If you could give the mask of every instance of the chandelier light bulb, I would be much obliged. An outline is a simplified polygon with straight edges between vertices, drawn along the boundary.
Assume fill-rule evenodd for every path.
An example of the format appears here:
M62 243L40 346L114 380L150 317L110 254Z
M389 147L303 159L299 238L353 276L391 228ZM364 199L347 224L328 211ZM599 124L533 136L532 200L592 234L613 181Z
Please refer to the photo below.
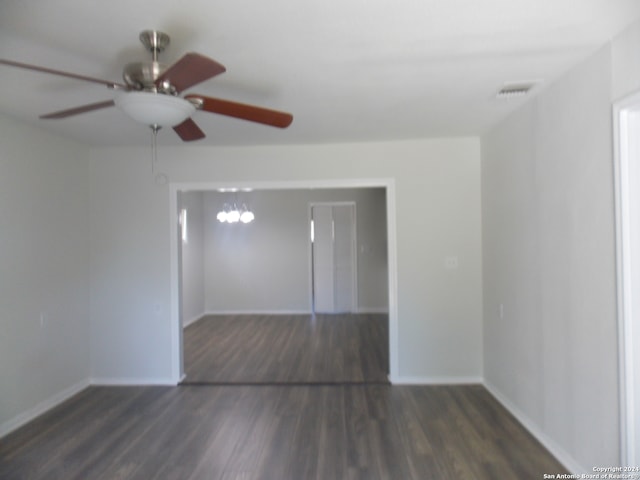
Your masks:
M227 212L223 210L219 212L218 211L217 217L216 217L219 222L223 223L227 221Z
M249 223L253 221L255 217L253 213L249 210L244 210L240 216L240 221L243 223Z
M230 223L237 223L240 219L240 215L241 217L239 210L235 207L227 213L226 218L227 222Z

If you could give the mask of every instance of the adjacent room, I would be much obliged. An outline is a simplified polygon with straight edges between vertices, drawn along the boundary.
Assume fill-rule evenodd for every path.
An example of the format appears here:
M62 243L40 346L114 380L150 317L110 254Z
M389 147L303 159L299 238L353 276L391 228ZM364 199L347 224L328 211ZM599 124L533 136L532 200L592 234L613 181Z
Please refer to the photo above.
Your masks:
M183 352L186 377L181 384L204 383L218 384L311 383L387 383L389 371L387 229L385 188L367 188L264 190L226 188L204 191L182 191L178 193L180 236L181 322L184 327ZM226 217L235 209L241 213L235 221Z
M114 0L109 2L3 0L0 6L0 311L0 479L436 479L559 478L563 475L601 475L623 468L635 476L640 462L640 352L637 248L640 229L640 3L635 0L541 0L534 2L456 0L259 2Z

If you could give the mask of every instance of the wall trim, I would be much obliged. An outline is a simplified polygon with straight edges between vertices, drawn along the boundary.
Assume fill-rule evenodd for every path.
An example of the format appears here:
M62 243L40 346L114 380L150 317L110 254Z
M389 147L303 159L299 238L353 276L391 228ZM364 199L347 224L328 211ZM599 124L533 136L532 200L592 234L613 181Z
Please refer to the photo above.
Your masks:
M456 385L479 384L483 384L483 378L479 376L406 376L400 375L396 376L390 375L388 380L394 385Z
M43 414L59 405L80 392L90 386L90 379L85 379L61 391L36 405L32 408L25 411L13 418L0 424L0 438L5 436L14 431Z
M591 469L582 467L568 452L552 439L534 422L517 407L493 385L485 380L483 385L493 397L517 419L527 431L533 435L552 455L574 475L578 475L584 473L593 473Z
M265 310L212 310L194 318L184 325L186 326L210 315L214 316L217 315L275 315L273 316L282 315L311 315L314 313L310 310L271 310L267 309ZM359 314L390 314L387 308L360 308L354 313Z
M184 322L183 323L183 328L184 328L202 319L207 315L206 313L202 313L191 318Z
M313 313L309 310L299 310L293 309L273 310L267 309L263 310L258 309L254 310L221 310L207 311L204 316L211 315L281 315L310 315Z
M619 392L620 465L636 465L640 459L636 458L638 449L637 429L633 427L639 413L636 408L638 401L636 397L640 391L634 384L634 365L638 363L633 356L638 354L634 350L634 319L638 314L634 309L634 268L631 264L633 239L632 235L634 212L639 201L630 185L632 181L631 167L634 153L629 134L630 115L640 112L640 90L616 102L613 106L614 181L616 238L616 267L617 305Z
M120 386L177 386L180 380L178 379L145 377L141 378L117 377L97 377L91 379L90 386L111 386L115 387Z
M388 308L384 307L359 307L355 313L362 314L389 314L389 312Z

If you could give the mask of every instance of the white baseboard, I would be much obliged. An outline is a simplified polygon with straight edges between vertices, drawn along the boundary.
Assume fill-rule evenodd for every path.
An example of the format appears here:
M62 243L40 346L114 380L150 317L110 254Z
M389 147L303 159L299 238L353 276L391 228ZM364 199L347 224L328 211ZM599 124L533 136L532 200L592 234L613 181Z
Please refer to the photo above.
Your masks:
M477 384L483 384L483 378L474 376L468 377L469 376L456 377L458 376L434 377L412 376L406 376L401 375L397 376L390 376L389 379L393 385L454 385Z
M208 315L310 315L314 313L309 310L222 310L218 311L209 311L202 315L187 322L184 326L186 326ZM355 313L362 314L389 314L388 309L384 308L359 308Z
M494 386L485 380L483 383L484 387L493 395L495 399L509 411L537 440L562 464L574 475L579 475L585 473L592 473L592 470L582 467L575 459L553 440L543 432L541 428L518 408Z
M370 307L362 307L358 308L356 313L365 314L388 314L389 312L388 308Z
M204 315L311 315L312 312L309 310L222 310L218 311L209 311Z
M207 315L203 313L203 314L198 315L191 318L183 322L183 328L185 328L193 323L194 323L200 320L206 316Z
M90 385L90 381L85 379L39 403L34 407L5 422L0 425L0 438L5 436L65 401L86 388Z
M168 378L134 378L124 377L120 378L106 377L97 377L91 379L91 385L94 386L176 386L179 382L179 380Z

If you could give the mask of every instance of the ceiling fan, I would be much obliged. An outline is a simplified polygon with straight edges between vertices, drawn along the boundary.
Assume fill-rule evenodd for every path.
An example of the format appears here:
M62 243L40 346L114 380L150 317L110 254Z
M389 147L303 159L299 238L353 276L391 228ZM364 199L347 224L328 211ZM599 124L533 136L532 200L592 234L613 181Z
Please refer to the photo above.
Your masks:
M0 59L0 64L106 85L110 89L118 91L114 99L54 112L39 116L43 119L58 119L114 106L118 107L135 120L149 126L155 131L164 126L171 126L183 141L198 140L206 136L191 117L197 110L233 117L279 128L287 128L294 119L291 114L256 106L190 93L183 96L178 96L184 91L195 85L225 72L225 67L213 60L197 53L187 53L170 67L158 62L158 54L162 52L170 42L170 37L165 33L153 30L145 30L138 37L152 57L151 61L130 63L125 66L123 72L124 84L4 59Z

